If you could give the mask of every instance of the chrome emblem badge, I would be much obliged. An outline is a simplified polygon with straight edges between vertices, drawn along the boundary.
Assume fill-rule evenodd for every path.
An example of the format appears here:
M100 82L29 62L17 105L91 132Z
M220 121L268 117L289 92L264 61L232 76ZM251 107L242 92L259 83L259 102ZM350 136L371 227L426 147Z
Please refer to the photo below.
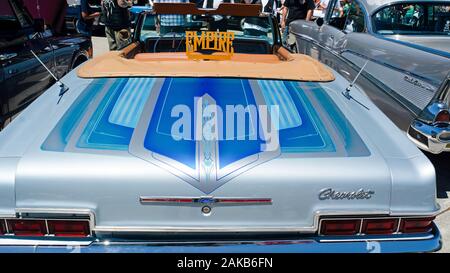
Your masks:
M368 190L360 189L356 191L347 192L345 191L337 191L331 188L327 188L322 190L321 190L318 196L320 201L321 200L345 200L343 199L352 200L358 200L371 199L372 197L375 193L376 192L372 190Z

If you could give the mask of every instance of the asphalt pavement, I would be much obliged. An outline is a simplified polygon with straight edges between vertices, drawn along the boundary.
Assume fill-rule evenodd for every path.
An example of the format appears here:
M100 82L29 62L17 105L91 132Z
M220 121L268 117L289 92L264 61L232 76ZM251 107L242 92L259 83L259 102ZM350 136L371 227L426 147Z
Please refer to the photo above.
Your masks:
M436 222L441 232L443 240L443 246L440 252L450 253L450 153L446 153L437 155L434 155L426 153L427 157L428 157L435 167L437 180L437 192L438 202L441 206L441 210L440 215L437 215Z
M438 155L426 154L427 156L434 165L436 170L437 180L437 200L441 207L441 214L436 217L436 222L441 232L443 241L443 246L440 252L450 253L450 153L446 153ZM93 37L94 56L100 55L108 51L108 46L107 39L103 37Z
M94 37L96 36L92 37L94 58L95 57L101 55L107 52L108 52L109 48L107 40L105 37Z

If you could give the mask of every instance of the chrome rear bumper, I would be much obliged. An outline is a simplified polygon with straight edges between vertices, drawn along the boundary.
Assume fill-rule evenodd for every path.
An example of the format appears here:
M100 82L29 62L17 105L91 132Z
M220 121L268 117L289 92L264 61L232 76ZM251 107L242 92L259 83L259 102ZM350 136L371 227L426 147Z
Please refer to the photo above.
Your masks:
M227 241L175 242L126 241L116 240L112 241L100 240L78 240L64 241L53 238L37 241L30 239L10 239L0 238L0 253L117 253L394 253L417 252L432 252L440 249L441 245L439 229L434 225L432 232L426 234L378 236L352 236L328 237L320 236L308 237L297 240L257 241Z
M438 127L430 125L416 119L411 125L409 129L407 134L411 141L412 141L420 148L426 151L436 154L447 151L450 151L450 125L446 127Z

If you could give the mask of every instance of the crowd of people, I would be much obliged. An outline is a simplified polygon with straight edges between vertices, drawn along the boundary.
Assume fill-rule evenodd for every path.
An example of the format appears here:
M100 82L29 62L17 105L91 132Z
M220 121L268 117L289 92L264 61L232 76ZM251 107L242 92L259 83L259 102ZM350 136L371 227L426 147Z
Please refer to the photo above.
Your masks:
M101 0L101 12L93 12L93 11L88 0L81 0L80 4L81 6L81 19L78 26L78 31L84 35L91 36L92 32L92 26L97 17L105 26L105 32L108 42L110 50L117 50L130 43L131 37L131 33L130 29L131 25L130 18L129 9L133 4L132 0Z
M89 0L81 0L81 22L78 28L79 32L89 36L91 35L93 22L98 18L105 26L105 32L109 44L110 50L117 50L130 42L131 37L130 26L131 26L129 9L133 4L146 5L152 5L159 2L168 3L179 3L194 2L198 8L217 8L222 3L232 3L263 4L263 11L279 15L281 28L283 35L283 40L287 41L289 30L289 24L296 20L311 20L318 17L323 17L326 12L330 0L227 0L145 0L141 1L125 0L101 0L101 12L93 12L89 4ZM162 33L174 30L172 29L183 25L182 16L175 16L167 15L161 17L160 28ZM342 16L351 9L351 0L337 1L337 5L333 9Z

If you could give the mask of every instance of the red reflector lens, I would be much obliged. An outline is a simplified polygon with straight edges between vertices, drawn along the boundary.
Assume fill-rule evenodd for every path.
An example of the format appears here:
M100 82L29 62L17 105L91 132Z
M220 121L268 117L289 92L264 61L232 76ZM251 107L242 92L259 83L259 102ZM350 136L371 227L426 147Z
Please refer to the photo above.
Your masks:
M4 235L6 232L5 220L0 220L0 235Z
M46 228L45 221L37 220L8 220L8 225L9 231L17 236L44 236L47 232L46 233Z
M360 228L360 220L324 220L323 222L322 220L321 230L321 234L324 235L353 235L358 233Z
M435 122L448 123L450 122L450 113L446 110L442 110L444 111L439 112L435 119Z
M363 227L363 233L366 234L391 234L395 232L396 232L398 225L398 219L373 219L369 220L364 220Z
M401 225L401 232L406 233L416 233L427 232L432 228L432 224L434 219L434 217L430 217L432 218L427 218L407 219L403 219Z
M50 234L54 234L55 236L70 237L85 237L89 235L90 235L90 233L89 222L85 221L59 221L56 220L52 221L48 221L49 232Z

